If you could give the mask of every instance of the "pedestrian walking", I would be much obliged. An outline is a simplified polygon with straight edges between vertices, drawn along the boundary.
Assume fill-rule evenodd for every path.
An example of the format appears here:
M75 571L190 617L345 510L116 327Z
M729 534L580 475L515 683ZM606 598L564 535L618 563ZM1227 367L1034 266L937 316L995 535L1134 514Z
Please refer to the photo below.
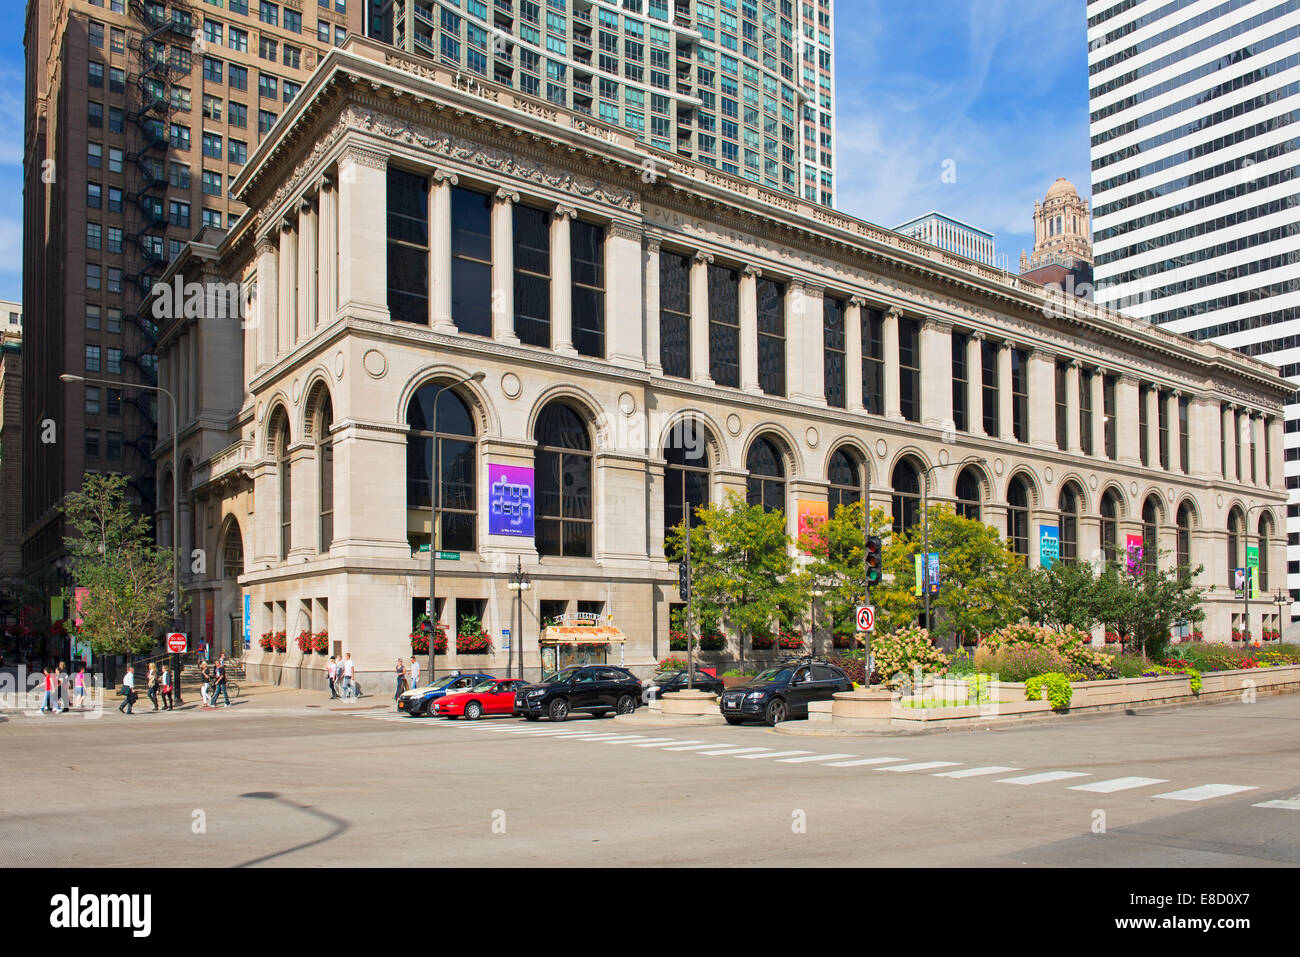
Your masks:
M146 682L147 694L151 701L153 706L152 711L155 712L159 711L158 699L159 686L157 668L154 663L150 663Z
M206 660L202 660L200 669L201 687L200 691L203 705L205 708L210 706L210 702L209 697L211 685L211 674L209 665Z
M160 691L163 703L164 710L174 710L172 694L172 678L168 665L162 664L159 680Z
M344 681L344 697L359 697L359 689L355 681L355 665L349 653L345 653L343 665Z
M331 655L327 665L327 675L331 700L339 697L337 690L336 681L338 669L335 656Z
M48 710L54 712L55 678L49 667L42 668L43 674L43 692L40 713L44 713Z
M78 662L77 671L73 679L73 700L76 706L80 710L85 710L86 689L85 684L85 662Z
M69 678L65 661L59 661L56 671L56 684L58 711L62 712L70 710Z
M409 681L409 688L414 689L419 687L420 666L416 658L413 654L408 667Z
M399 701L402 694L406 689L406 674L404 661L399 657L397 660L395 669L396 679L396 688L394 698L395 702Z
M129 664L123 677L123 684L122 688L124 700L119 707L119 711L128 714L133 714L133 705L136 699L136 695L134 689L134 667Z
M218 694L224 697L224 705L227 709L230 705L226 684L226 672L225 657L223 653L216 664L213 677L213 686L211 696L211 706L215 707Z

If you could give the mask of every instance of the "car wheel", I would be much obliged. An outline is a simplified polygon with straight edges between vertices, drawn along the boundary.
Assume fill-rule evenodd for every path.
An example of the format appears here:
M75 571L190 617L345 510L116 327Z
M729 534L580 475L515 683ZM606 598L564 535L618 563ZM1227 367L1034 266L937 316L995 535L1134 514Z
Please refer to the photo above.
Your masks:
M729 716L724 716L726 721L730 725L738 725L743 723L743 719L739 717Z
M618 699L617 706L617 714L632 714L636 709L636 699L631 694L624 694Z
M775 699L769 703L765 712L764 719L766 724L771 727L786 720L788 714L788 710L785 702L780 699Z
M554 722L563 722L569 717L569 705L567 699L563 698L556 698L551 703L548 710L550 720Z
M524 715L525 720L532 722L539 721L541 717L540 715L528 714Z
M472 701L465 706L463 714L466 720L476 720L480 718L483 712L482 705L476 701Z

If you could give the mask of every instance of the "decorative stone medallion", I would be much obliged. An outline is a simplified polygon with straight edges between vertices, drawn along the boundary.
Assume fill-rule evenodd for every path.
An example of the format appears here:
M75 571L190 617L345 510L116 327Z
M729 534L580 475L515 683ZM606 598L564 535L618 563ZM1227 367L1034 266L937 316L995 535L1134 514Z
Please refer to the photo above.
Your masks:
M1134 481L1130 483L1130 494L1135 497L1137 496L1138 492L1138 484Z
M299 401L301 393L301 385L300 380L296 379L292 382L291 389L291 394L292 400L295 404Z
M1095 473L1090 475L1088 480L1090 489L1095 491L1098 486L1098 479Z
M636 401L634 396L628 392L622 392L618 399L618 407L625 416L631 416L636 410Z
M884 458L888 451L888 445L884 438L878 438L876 445L876 450L879 457Z
M1045 484L1052 484L1054 477L1054 473L1051 467L1047 467L1044 471Z
M514 399L520 395L521 391L521 382L518 376L512 372L508 372L501 376L500 382L503 393L509 398Z
M1000 458L995 458L993 465L996 476L1002 476L1005 468L1003 460Z
M816 448L819 441L819 433L815 427L809 427L806 432L805 438L809 448Z
M341 350L336 353L334 368L336 379L341 380L343 377L345 366L345 361L343 352Z
M363 369L373 378L381 378L386 374L388 367L388 360L379 350L369 349L364 354L362 359Z
M739 435L741 428L741 422L740 418L737 414L733 413L727 417L726 423L726 427L729 433L733 436Z

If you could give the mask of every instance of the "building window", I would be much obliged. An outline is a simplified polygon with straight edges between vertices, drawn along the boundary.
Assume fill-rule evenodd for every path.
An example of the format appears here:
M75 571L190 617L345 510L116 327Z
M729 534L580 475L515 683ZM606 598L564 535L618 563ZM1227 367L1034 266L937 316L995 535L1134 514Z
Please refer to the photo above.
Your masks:
M1068 562L1078 560L1078 526L1081 507L1081 499L1077 487L1068 483L1062 490L1058 499L1059 517L1059 560Z
M840 506L860 502L863 496L862 471L857 458L845 449L839 449L831 457L828 469L828 478L830 486L828 493L828 513L833 517Z
M1159 506L1154 497L1149 497L1143 502L1142 517L1142 554L1139 568L1142 574L1154 571L1158 564L1158 528Z
M689 518L691 528L699 523L697 509L708 506L710 499L710 478L708 448L711 438L707 430L695 420L684 420L674 425L664 450L665 470L664 529L665 537Z
M1102 381L1103 391L1103 428L1106 457L1112 461L1117 459L1117 434L1116 401L1117 377L1113 375L1103 375ZM1091 454L1092 443L1090 438L1087 445L1088 454Z
M900 412L905 420L919 423L921 416L920 349L920 323L913 319L901 317L898 320L898 336L899 390Z
M105 434L105 458L111 461L120 461L122 458L122 433L119 431L107 431Z
M1139 428L1139 445L1140 461L1143 466L1149 466L1149 438L1150 426L1148 412L1148 397L1150 390L1140 386L1138 398Z
M708 265L710 377L720 386L739 387L739 275L736 270L721 266Z
M291 465L288 448L290 443L290 436L287 415L283 410L279 410L277 429L275 433L277 471L279 486L279 560L285 561L292 546L292 486Z
M515 333L522 343L543 348L551 348L551 266L550 243L552 214L545 210L515 203L512 213L513 224Z
M1068 450L1068 377L1069 363L1057 361L1055 369L1055 418L1056 442L1058 449L1064 451Z
M977 521L981 520L981 504L982 496L980 479L977 472L971 468L965 468L959 474L955 486L957 514L965 518Z
M407 513L422 510L424 514L411 516L418 532L410 537L413 544L424 544L428 510L434 506L433 476L438 474L436 534L432 547L438 550L474 551L476 547L477 430L469 407L459 394L436 382L420 387L410 402L407 411Z
M997 343L984 340L981 344L982 386L983 401L982 405L983 427L986 434L995 438L1000 435L999 410L998 405L999 396L998 381L998 357L999 347Z
M1079 409L1080 446L1085 455L1090 456L1094 455L1093 426L1092 382L1095 375L1100 375L1100 371L1081 370L1079 378L1080 382Z
M591 558L593 549L593 464L590 436L582 418L572 407L554 401L542 410L534 431L537 493L535 539L539 554Z
M1177 524L1176 553L1177 567L1181 575L1188 575L1191 571L1191 531L1193 514L1191 505L1185 501L1178 509L1176 520Z
M491 196L460 187L451 187L452 220L452 317L457 329L464 333L483 336L492 335L492 313Z
M1266 513L1259 518L1257 543L1258 547L1258 594L1254 597L1267 596L1269 585L1269 556L1273 527L1271 516Z
M1162 390L1154 390L1157 403L1158 448L1160 467L1165 470L1169 469L1170 446L1170 425L1168 411L1167 393Z
M99 434L98 430L87 430L85 433L84 450L86 458L98 458L100 449Z
M920 524L921 498L920 474L915 464L909 459L903 459L895 465L891 478L892 496L893 532L897 536Z
M1117 493L1111 488L1105 492L1101 500L1100 513L1101 546L1104 560L1108 562L1115 562L1119 559L1118 536L1119 502Z
M1227 561L1228 583L1229 588L1235 588L1235 578L1234 573L1236 569L1245 567L1243 544L1245 536L1245 519L1240 509L1234 508L1229 514L1227 533Z
M110 374L115 375L120 375L122 371L122 350L114 347L109 347L106 351L106 364L105 371Z
M1014 436L1017 441L1028 442L1029 411L1028 406L1028 352L1021 350L1011 350L1012 423Z
M389 165L387 172L387 298L391 318L396 321L425 325L429 324L429 295L428 280L429 258L429 179Z
M85 414L90 415L98 415L101 410L101 388L92 386L86 386L84 390L85 394L84 407Z
M232 519L229 523L228 528L223 540L222 553L222 560L223 578L233 580L244 574L244 552L241 533L238 523Z
M1007 486L1007 541L1012 551L1027 560L1029 553L1029 500L1025 480L1019 476L1015 476Z
M765 394L784 397L786 393L785 372L785 284L766 279L759 279L756 284L757 312L757 344L760 387Z
M318 529L318 552L325 553L329 552L333 539L334 497L334 465L332 427L332 398L326 391L322 401L314 428L317 447L319 513L320 519Z
M747 503L752 506L760 506L766 511L785 510L785 468L782 454L772 440L761 436L752 443L746 458L746 467L749 474L747 481Z
M956 332L952 333L952 392L953 427L956 431L969 432L968 401L968 392L969 374L967 356L969 337L967 333Z
M659 257L660 271L660 361L665 375L681 378L689 378L691 374L690 337L690 281L691 261L688 256L662 250Z
M605 230L599 226L576 220L571 224L572 322L575 348L579 354L603 359L605 353L604 247Z
M1190 400L1185 396L1179 396L1177 401L1178 429L1178 436L1180 455L1180 470L1185 474L1190 473L1190 437L1189 422ZM1271 473L1268 469L1269 461L1267 445L1268 441L1267 429L1265 433L1266 447L1266 484L1271 484Z

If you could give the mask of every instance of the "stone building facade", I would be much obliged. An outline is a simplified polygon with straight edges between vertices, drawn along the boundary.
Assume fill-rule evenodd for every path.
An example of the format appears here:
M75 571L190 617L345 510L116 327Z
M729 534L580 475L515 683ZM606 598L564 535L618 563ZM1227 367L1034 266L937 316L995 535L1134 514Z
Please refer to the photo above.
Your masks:
M430 458L439 451L437 596L443 622L478 617L495 637L508 626L534 672L540 620L564 611L609 614L627 635L622 661L644 667L666 653L677 570L664 559L664 534L686 507L734 493L785 510L792 534L800 512L869 494L903 523L915 520L921 488L1001 529L1036 564L1042 526L1058 527L1061 557L1092 560L1136 536L1205 571L1209 637L1226 638L1242 609L1227 585L1248 544L1261 546L1264 577L1282 561L1282 401L1290 387L1263 363L1175 335L851 218L653 150L625 133L355 37L331 54L234 185L252 212L233 232L202 234L162 279L224 289L244 305L243 322L195 310L160 319L161 381L181 396L182 543L190 562L190 630L236 652L247 607L250 674L319 687L325 655L297 652L292 636L320 630L376 677L390 671L429 592ZM530 575L521 635L513 624L508 575L520 564ZM437 667L504 667L505 652L439 657ZM157 475L165 492L173 475L166 416ZM264 654L258 635L285 630L290 651ZM1254 603L1251 628L1257 633L1270 608ZM162 541L170 541L170 516L159 513Z

